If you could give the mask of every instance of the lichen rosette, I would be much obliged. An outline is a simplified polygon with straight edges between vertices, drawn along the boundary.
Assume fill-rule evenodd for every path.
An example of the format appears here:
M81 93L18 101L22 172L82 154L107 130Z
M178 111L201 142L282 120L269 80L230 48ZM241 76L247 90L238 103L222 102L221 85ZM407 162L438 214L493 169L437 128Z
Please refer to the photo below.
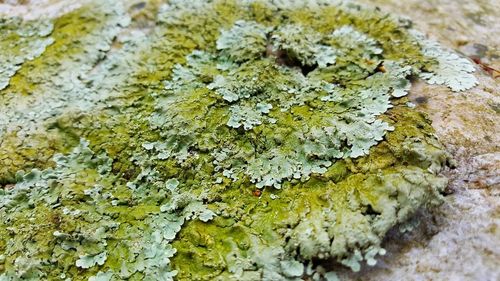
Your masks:
M7 110L0 115L0 156L3 188L0 193L0 280L301 280L305 275L315 280L336 280L334 261L358 271L363 264L375 265L377 256L386 254L381 242L390 229L407 221L418 209L440 203L447 180L439 175L449 158L434 134L429 120L407 101L412 79L419 77L458 92L476 85L472 64L413 30L409 22L351 4L334 1L170 1L164 4L150 0L143 5L132 5L123 0L91 1L78 9L54 19L43 19L43 25L9 19L1 22L3 43L16 48L0 66L0 96Z

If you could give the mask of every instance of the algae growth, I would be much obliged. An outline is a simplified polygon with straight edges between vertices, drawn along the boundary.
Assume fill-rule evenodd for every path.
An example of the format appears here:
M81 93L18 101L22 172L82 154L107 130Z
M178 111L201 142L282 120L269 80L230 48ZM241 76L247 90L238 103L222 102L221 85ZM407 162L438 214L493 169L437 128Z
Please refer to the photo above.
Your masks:
M301 280L307 276L315 280L336 280L335 272L325 266L337 262L357 272L363 264L375 265L377 256L385 254L380 242L391 228L408 220L419 208L439 203L447 181L439 175L449 157L435 137L429 119L408 106L406 97L415 76L460 91L476 85L471 64L411 29L411 23L348 2L326 1L180 1L133 3L116 0L90 2L76 10L52 20L43 19L46 29L32 29L37 24L13 19L2 20L1 28L10 32L0 44L14 47L0 67L2 87L0 98L7 109L0 116L0 183L0 280Z

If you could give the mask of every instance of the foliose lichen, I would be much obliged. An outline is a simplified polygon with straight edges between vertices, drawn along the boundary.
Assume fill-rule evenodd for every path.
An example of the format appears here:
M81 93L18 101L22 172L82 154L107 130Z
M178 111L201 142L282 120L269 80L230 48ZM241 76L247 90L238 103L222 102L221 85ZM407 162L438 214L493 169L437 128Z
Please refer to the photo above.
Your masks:
M304 280L338 280L331 265L333 260L358 272L364 263L372 267L383 253L382 240L391 228L407 221L419 208L438 203L447 180L439 175L449 157L435 137L429 119L406 104L412 78L417 77L461 91L476 85L473 65L413 30L407 22L351 3L326 0L302 1L281 0L271 1L145 1L145 6L118 0L92 1L58 18L27 22L11 19L1 19L2 43L11 47L0 67L0 97L5 109L0 115L0 264L0 280ZM136 10L145 8L140 18Z
M0 42L2 42L2 52L0 56L2 63L0 71L0 91L8 86L10 78L14 76L24 62L32 60L39 56L44 52L46 47L50 45L54 42L53 38L49 37L53 29L53 25L50 21L28 22L23 22L18 18L9 18L5 19L0 19Z

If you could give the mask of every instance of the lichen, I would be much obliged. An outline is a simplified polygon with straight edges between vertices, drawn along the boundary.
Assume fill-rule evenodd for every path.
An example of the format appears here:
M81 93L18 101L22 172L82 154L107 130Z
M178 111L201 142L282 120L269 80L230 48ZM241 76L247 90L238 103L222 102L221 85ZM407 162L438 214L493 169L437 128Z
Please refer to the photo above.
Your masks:
M473 74L476 70L469 60L461 57L455 53L447 50L436 42L430 40L414 30L413 35L420 40L423 48L423 53L427 56L436 60L437 64L432 65L424 72L420 73L420 77L426 80L428 83L433 84L444 85L456 92L467 90L477 85L478 81Z
M5 109L0 116L0 185L0 280L303 280L337 280L335 269L328 266L333 260L357 272L364 263L373 267L378 256L386 253L380 246L388 230L409 220L416 210L439 202L447 180L439 175L449 157L435 137L429 119L409 106L406 96L411 86L410 78L420 76L431 83L444 84L457 91L474 86L471 64L412 30L410 24L377 11L334 1L238 1L226 0L204 1L145 1L145 17L139 16L141 6L119 0L92 1L58 18L25 23L8 19L8 42L45 47L12 52L15 63L1 63L0 82L7 84L0 94Z
M0 71L0 91L8 86L11 77L14 76L24 62L33 60L39 56L45 51L46 47L53 43L54 39L49 36L53 30L53 26L50 21L30 22L22 22L22 20L17 18L0 19L0 39L2 50L0 57L2 63Z

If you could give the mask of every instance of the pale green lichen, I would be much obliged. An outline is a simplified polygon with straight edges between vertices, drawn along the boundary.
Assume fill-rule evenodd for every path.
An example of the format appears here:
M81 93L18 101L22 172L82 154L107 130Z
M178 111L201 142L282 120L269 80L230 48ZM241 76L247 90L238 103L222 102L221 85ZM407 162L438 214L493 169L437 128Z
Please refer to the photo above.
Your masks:
M80 256L80 257L76 262L76 266L82 268L87 269L96 265L103 265L107 258L106 252L105 252L95 255L86 255Z
M23 31L25 35L46 36L36 40L25 39L32 44L42 44L43 48L32 46L12 46L14 52L22 51L28 47L29 53L19 56L7 52L6 57L16 60L24 60L23 64L16 62L16 73L0 91L0 100L6 105L6 109L0 117L0 137L9 131L20 130L21 134L32 133L38 129L36 125L56 115L69 110L84 110L92 107L105 96L99 95L95 89L90 89L85 79L86 75L105 55L109 51L114 39L123 27L129 24L129 18L125 13L122 1L109 0L85 6L78 10L62 16L52 21L34 21L27 26L39 26L40 31L32 27L33 31ZM22 38L13 42L23 42ZM8 45L11 40L5 41ZM47 107L48 102L51 106Z
M16 223L17 219L22 217L33 218L44 214L30 214L34 212L53 209L60 222L50 224L50 228L59 229L61 220L68 220L69 228L64 232L57 230L53 231L53 237L49 238L56 246L52 248L32 249L26 245L12 245L5 253L9 255L8 260L16 258L13 267L8 266L2 278L22 278L36 274L36 279L54 275L45 264L31 262L27 257L38 256L43 260L49 253L49 259L62 258L66 260L73 260L75 266L84 269L107 265L111 259L119 260L120 267L113 269L122 277L129 277L140 271L146 280L170 280L176 273L169 269L169 259L177 252L169 244L180 230L183 223L187 220L199 219L204 222L212 220L216 215L190 194L182 193L171 187L172 198L171 207L161 208L141 202L149 196L139 193L151 190L139 189L128 192L123 188L115 189L113 182L114 178L110 173L110 159L103 155L95 157L85 141L67 156L58 155L55 159L57 164L56 168L43 171L34 170L26 174L19 174L18 184L0 197L0 209L7 225ZM127 252L106 252L112 240L119 238L121 229L125 225L134 226L132 219L124 220L129 211L134 212L129 203L124 213L116 212L123 204L123 192L137 199L137 210L150 207L151 213L144 221L150 230L147 235L123 234L129 239L113 244L113 248L123 246L129 249L131 256L127 257ZM105 273L98 273L95 280L104 280L114 275L112 270ZM77 228L71 226L72 219L83 219ZM167 184L175 186L175 181L169 180ZM72 202L77 197L83 203ZM150 171L145 177L153 177ZM15 230L7 226L6 231ZM25 239L33 234L26 233ZM111 212L117 215L110 216Z
M337 55L337 51L330 46L320 44L323 36L313 30L301 25L285 25L277 28L271 35L272 45L275 52L283 52L287 60L296 61L300 62L303 66L311 66L318 65L318 67L322 68L335 63Z
M21 68L23 63L34 59L39 56L45 51L46 47L52 44L55 41L49 36L53 29L53 25L50 21L30 22L22 22L22 20L17 18L11 19L0 19L0 39L2 50L0 54L0 60L2 63L0 67L0 91L8 86L11 77Z
M428 83L433 84L444 85L456 92L467 90L479 84L474 75L475 69L468 59L461 57L455 53L447 50L436 42L428 39L418 32L414 31L413 34L420 42L425 55L436 60L436 64L432 65L424 72L420 73L420 77L426 80Z
M249 130L256 126L261 125L265 121L272 123L277 121L271 118L265 118L265 114L268 114L270 109L273 107L269 104L263 104L259 103L253 107L235 105L230 107L231 116L227 123L228 126L234 128L240 128L242 125L245 130Z
M389 94L398 97L404 96L407 92L410 84L406 78L410 73L409 67L402 68L395 62L386 61L387 73L377 73L363 81L354 81L353 86L345 92L339 87L333 87L325 81L314 78L318 73L312 74L310 79L299 71L275 64L270 59L273 55L265 55L265 44L260 45L261 50L250 57L241 60L241 64L231 61L227 64L228 68L218 69L217 65L225 62L232 57L232 44L237 44L239 54L249 44L251 49L257 47L240 40L229 41L223 36L225 49L218 54L208 54L197 51L187 57L187 67L178 66L171 81L167 82L166 100L174 104L182 101L185 91L207 88L220 95L229 105L230 116L227 122L228 127L250 130L264 123L279 126L279 118L274 117L276 110L270 112L270 108L279 108L281 113L288 111L292 105L303 105L317 101L330 102L331 106L317 106L325 121L319 121L316 128L309 128L310 132L306 132L291 134L289 142L301 143L300 139L306 139L305 143L281 155L280 146L262 152L260 156L240 160L244 166L233 165L230 174L240 173L247 174L258 187L271 186L279 188L283 179L307 179L311 173L323 173L335 158L359 157L368 153L369 148L381 140L385 132L392 129L389 125L374 118L390 109ZM286 47L280 46L275 52L287 52L287 59L296 59L302 62L306 57L288 49L292 43L301 44L291 40ZM338 53L347 53L362 39L373 45L373 42L358 34L352 38L352 44L346 44L347 50L339 49ZM318 55L322 50L312 47L307 49L311 57ZM238 152L229 148L227 158L234 161ZM287 39L286 32L279 31L281 40ZM165 112L173 118L166 118L172 121L177 112ZM233 30L239 30L243 23L238 21ZM164 104L162 96L155 96L159 99L158 104ZM265 37L273 37L273 31L269 31ZM196 134L196 128L191 128L190 134ZM291 33L291 38L297 37L299 33ZM155 114L152 120L157 120L159 115ZM207 85L202 80L213 81ZM250 27L258 24L247 23ZM166 128L172 125L166 125L159 125ZM381 53L378 48L374 53ZM281 60L278 53L276 60ZM262 112L262 105L267 104ZM312 40L304 40L304 44ZM231 176L235 181L238 177ZM318 35L316 41L322 38ZM344 141L347 145L342 147Z
M218 50L221 50L222 55L227 57L235 62L241 62L260 57L265 51L267 43L267 28L255 22L237 21L230 30L223 30L217 42L216 46Z
M229 0L145 2L148 10L159 11L155 22L149 22L147 30L134 29L144 22L133 22L128 29L130 5L125 0L91 1L80 9L53 20L53 30L27 37L30 45L50 36L55 41L30 61L24 54L16 54L17 69L0 95L6 110L0 116L1 171L12 174L23 168L15 177L2 175L0 199L0 280L288 280L338 280L333 268L325 268L332 260L358 271L363 263L374 265L378 256L386 253L381 243L390 228L408 221L417 209L439 202L447 180L438 175L448 158L424 115L406 106L411 77L418 75L456 90L473 87L472 65L416 34L407 25L377 11L331 1L233 1Z
M105 272L100 272L95 276L91 276L89 279L89 281L110 281L113 275L113 273L112 271L109 271Z
M349 25L347 25L339 28L332 32L332 33L326 40L327 43L335 48L338 56L345 58L349 58L351 62L360 66L366 69L373 69L378 66L375 62L377 61L377 57L383 53L383 49L378 45L380 45L377 41Z

